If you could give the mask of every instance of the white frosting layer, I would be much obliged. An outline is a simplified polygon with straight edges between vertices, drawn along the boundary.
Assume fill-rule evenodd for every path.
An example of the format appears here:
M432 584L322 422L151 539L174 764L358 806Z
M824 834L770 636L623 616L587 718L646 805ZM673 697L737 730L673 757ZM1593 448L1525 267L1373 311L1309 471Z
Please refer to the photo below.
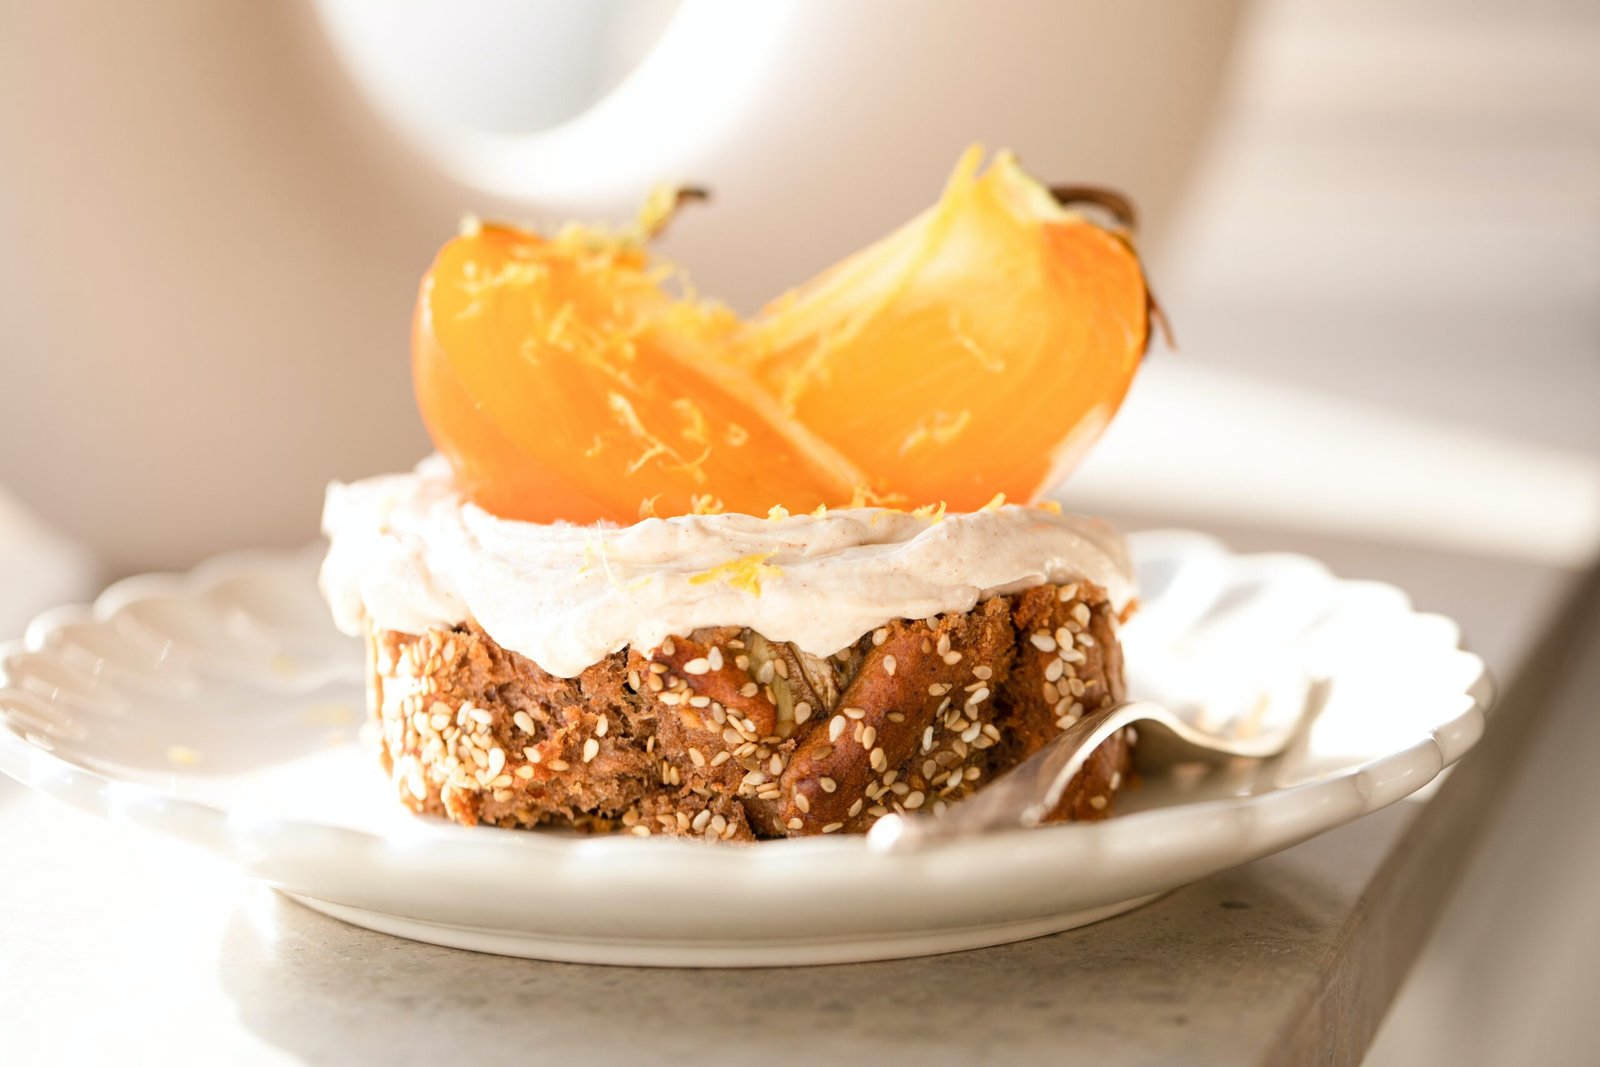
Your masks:
M935 520L873 507L772 520L740 514L647 519L631 526L538 524L498 519L460 497L441 458L433 456L412 472L329 486L322 525L332 544L321 573L321 585L341 629L360 634L369 625L413 633L474 619L498 644L527 656L553 675L570 677L625 645L653 648L668 636L718 624L744 626L817 655L832 654L890 619L969 611L980 599L1040 584L1085 578L1105 588L1119 609L1133 594L1132 569L1122 538L1106 523L1016 505ZM759 596L725 570L706 577L716 567L750 556L762 557Z

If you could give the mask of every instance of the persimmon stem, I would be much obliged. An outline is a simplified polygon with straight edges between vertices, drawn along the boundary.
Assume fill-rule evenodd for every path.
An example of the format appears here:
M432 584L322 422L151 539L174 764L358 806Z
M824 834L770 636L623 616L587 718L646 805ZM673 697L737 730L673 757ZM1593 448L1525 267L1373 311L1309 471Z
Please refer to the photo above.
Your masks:
M1049 186L1049 193L1064 207L1081 203L1094 205L1108 212L1122 226L1131 233L1137 232L1138 224L1137 211L1133 203L1126 195L1107 187L1091 185L1065 184Z

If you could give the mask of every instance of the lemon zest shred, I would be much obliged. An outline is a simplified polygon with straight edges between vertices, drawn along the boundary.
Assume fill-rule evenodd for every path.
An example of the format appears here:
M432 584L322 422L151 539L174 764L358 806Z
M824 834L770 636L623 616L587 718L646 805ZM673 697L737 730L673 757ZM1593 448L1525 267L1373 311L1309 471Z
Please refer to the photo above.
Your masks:
M779 578L783 573L780 567L766 563L776 552L769 551L765 553L755 553L722 563L689 578L689 584L698 585L721 581L730 586L758 597L762 594L762 581Z
M712 515L724 513L725 506L722 500L709 494L690 495L690 515Z

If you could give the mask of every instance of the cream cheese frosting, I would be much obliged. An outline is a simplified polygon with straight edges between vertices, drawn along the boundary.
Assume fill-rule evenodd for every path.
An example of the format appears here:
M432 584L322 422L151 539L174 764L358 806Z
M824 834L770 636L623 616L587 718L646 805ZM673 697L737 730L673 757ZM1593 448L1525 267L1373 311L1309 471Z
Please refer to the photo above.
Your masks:
M666 637L709 626L742 625L816 655L830 655L889 620L968 611L982 599L1045 583L1087 579L1104 588L1119 610L1135 594L1132 566L1120 534L1102 521L1013 505L940 517L880 508L855 508L777 518L730 514L645 519L631 526L528 523L497 518L461 497L442 458L434 455L410 472L329 486L322 523L331 546L321 570L321 586L341 630L358 635L371 627L417 633L474 620L499 645L525 655L551 674L568 678L626 645L654 648Z

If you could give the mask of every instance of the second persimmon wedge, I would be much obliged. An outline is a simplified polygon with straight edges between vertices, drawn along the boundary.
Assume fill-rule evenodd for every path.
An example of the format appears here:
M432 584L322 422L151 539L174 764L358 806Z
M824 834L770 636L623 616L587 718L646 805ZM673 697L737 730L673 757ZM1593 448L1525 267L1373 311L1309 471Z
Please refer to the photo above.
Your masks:
M775 505L798 511L848 502L862 478L850 464L786 415L744 371L708 354L726 348L739 325L730 313L666 295L637 243L576 229L549 238L506 227L475 227L444 246L423 282L414 323L413 368L419 406L436 445L452 464L458 482L469 497L498 516L537 522L635 521L643 514L675 515L715 509L765 515Z
M769 306L744 332L739 350L788 411L868 474L873 489L919 505L943 500L953 511L977 509L1001 493L1014 502L1031 501L1073 467L1115 414L1146 349L1150 300L1138 259L1124 237L1063 208L1005 152L981 175L976 148L962 159L938 203L905 226Z

